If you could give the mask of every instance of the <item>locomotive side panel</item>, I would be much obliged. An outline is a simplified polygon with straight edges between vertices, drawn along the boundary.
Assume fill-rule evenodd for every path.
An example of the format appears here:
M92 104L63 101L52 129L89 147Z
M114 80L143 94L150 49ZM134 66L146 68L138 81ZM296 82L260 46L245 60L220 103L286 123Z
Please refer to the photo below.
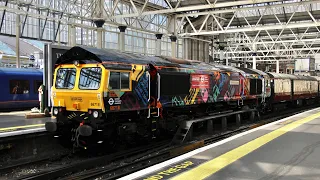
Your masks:
M160 100L163 107L187 106L190 105L202 104L236 100L240 99L241 85L240 80L241 76L237 73L231 72L214 72L213 74L195 73L190 74L186 73L176 72L160 72L161 82L161 96Z
M145 69L145 66L139 65L132 65L133 70L110 70L108 74L109 80L106 85L105 98L105 107L107 112L128 111L141 110L148 109L149 87L149 77L148 73Z
M311 81L311 92L312 96L315 96L313 97L317 96L318 90L318 81Z
M190 74L186 73L172 72L161 72L160 75L160 101L163 107L182 106L193 104L194 104L195 94L191 88L190 87ZM190 101L187 101L186 97L189 97Z
M294 88L293 86L294 92L294 100L300 99L311 98L309 97L314 97L316 96L316 92L311 92L315 90L317 86L316 85L312 85L317 81L303 80L294 80ZM314 87L314 88L311 87L315 86Z
M291 99L291 80L289 79L274 79L274 100L275 102L284 101L290 101Z
M229 101L240 99L241 85L241 79L240 81L241 76L237 73L233 72L218 72L214 74L212 82L212 92L210 96L212 100L209 102Z

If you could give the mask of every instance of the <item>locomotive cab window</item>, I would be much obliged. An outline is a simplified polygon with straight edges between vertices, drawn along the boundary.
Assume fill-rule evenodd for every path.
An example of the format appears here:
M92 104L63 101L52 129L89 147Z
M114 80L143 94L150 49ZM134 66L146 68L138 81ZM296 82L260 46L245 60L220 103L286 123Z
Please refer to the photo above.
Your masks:
M55 87L58 89L72 89L74 88L76 73L76 69L74 68L59 68L56 75L56 80Z
M109 87L110 91L112 89L124 90L122 89L130 89L130 73L128 72L116 72L110 71L109 82Z
M87 68L82 68L80 72L79 83L79 89L86 90L95 90L99 89L100 85L102 70L100 67L89 67Z

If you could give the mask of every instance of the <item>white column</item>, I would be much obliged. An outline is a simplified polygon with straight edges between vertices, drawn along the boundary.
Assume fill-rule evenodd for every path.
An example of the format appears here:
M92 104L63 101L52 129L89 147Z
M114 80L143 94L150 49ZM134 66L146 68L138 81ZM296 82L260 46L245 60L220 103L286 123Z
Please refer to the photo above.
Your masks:
M204 59L206 63L209 63L209 43L207 42L205 42L204 47Z
M244 68L247 68L247 55L245 55L244 60Z
M279 60L277 60L276 63L276 73L279 73Z
M97 31L97 48L102 49L103 47L103 41L104 43L103 39L104 35L103 37L103 28L98 28Z
M175 36L170 36L171 44L171 53L172 57L176 58L177 56L177 43L176 45L177 37Z
M191 40L186 38L184 40L184 47L183 58L185 59L189 59L193 58L191 56Z
M70 28L70 32L71 30L70 35L70 39L71 37L70 41L70 45L72 46L76 46L76 30L75 26L71 25Z
M225 56L226 62L225 64L228 66L229 64L228 59L228 55L227 51L224 52L226 52Z
M58 40L58 44L60 47L61 43L61 34L60 29L61 25L58 29L58 34L57 32Z
M163 35L161 34L156 34L156 39L157 37L156 44L156 56L161 56L161 39Z
M21 27L20 19L20 15L18 14L16 14L16 67L19 68L20 68L20 41L19 43L20 37L20 28L21 30L20 25Z
M215 50L214 45L214 40L212 40L211 49L211 54L213 61L214 59L214 54ZM214 37L213 36L213 38L214 38Z
M145 56L147 53L147 39L145 38L143 39L144 47L143 45L144 49L143 50Z
M87 47L89 44L89 29L86 29L86 43L85 43Z
M256 69L256 45L254 42L253 47L253 51L254 51L252 55L253 59L252 69Z
M224 57L223 54L224 53L223 50L220 49L220 57L219 55L220 62L223 62Z
M125 26L120 26L118 27L120 31L119 46L119 50L123 52L124 50L125 52L125 31L127 27Z

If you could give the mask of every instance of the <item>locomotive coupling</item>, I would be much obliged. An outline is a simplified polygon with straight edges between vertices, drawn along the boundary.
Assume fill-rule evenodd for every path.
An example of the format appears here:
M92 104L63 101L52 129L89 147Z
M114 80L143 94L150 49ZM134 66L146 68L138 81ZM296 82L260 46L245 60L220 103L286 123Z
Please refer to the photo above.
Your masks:
M57 129L57 124L54 122L46 122L45 125L45 129L49 132L55 132Z
M79 126L79 134L82 136L91 136L92 134L92 127L91 127L87 125L81 125L83 126Z

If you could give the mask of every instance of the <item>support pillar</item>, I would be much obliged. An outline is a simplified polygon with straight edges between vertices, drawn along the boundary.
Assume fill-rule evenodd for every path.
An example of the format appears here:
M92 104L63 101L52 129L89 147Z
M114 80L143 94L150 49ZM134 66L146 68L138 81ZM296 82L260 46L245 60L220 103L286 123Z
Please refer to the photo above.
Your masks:
M268 63L265 67L265 71L268 72L269 72L269 67Z
M255 111L251 111L253 112L250 112L250 121L253 122L255 121Z
M156 34L156 56L161 56L161 39L163 35L164 34Z
M19 43L20 37L20 31L21 33L20 29L21 25L20 18L20 14L17 14L16 17L16 68L20 68L21 67L20 62L20 41Z
M189 39L185 38L183 40L183 59L189 59L188 56L188 49L189 47L188 40Z
M172 57L176 58L177 56L177 43L176 45L177 37L175 36L170 36L171 44L171 53Z
M206 63L209 63L209 43L207 42L205 42L204 47L204 58Z
M191 51L192 53L192 60L199 60L199 54L198 56L199 52L199 41L194 39L191 39L192 43L192 47Z
M228 118L224 117L222 119L222 130L227 130L227 119Z
M143 48L144 55L147 55L147 39L145 38L143 39L144 47L143 45L144 49Z
M209 134L213 134L213 121L212 120L208 120L207 123L207 133Z
M86 41L85 45L88 46L89 46L89 31L90 30L86 29Z
M198 59L197 60L204 62L205 62L204 53L204 49L205 45L204 47L205 42L204 41L200 41L200 40L197 42L199 43L198 50ZM200 38L198 39L202 39L203 38L198 37Z
M225 64L228 66L229 65L228 58L228 54L226 50L225 53L225 60L226 60Z
M70 35L70 42L69 42L71 47L74 46L76 46L76 30L75 26L71 25L69 25Z
M120 26L118 27L120 31L119 46L119 50L123 52L125 51L125 31L127 27L125 26Z
M61 43L61 35L60 28L59 26L57 35L58 37L58 44L60 47Z
M96 25L98 29L97 30L97 48L103 49L101 48L105 47L103 45L104 41L103 30L103 26L105 22L105 20L101 19L97 20L94 21L94 22Z
M256 69L256 44L253 44L253 51L254 51L252 55L253 58L252 69Z
M224 56L223 58L223 53L224 53L222 49L220 49L220 58L219 56L220 62L223 62Z
M244 68L247 68L247 56L245 56L244 59Z
M279 73L279 60L277 60L276 63L276 73Z
M103 33L102 35L103 29L102 28L98 28L97 31L97 48L102 49L102 45L103 47L102 43L103 45Z
M241 114L239 113L240 114L236 114L236 125L239 127L241 124Z
M211 49L211 56L214 62L214 50L215 52L214 44L214 40L212 38Z
M254 54L253 59L252 69L256 69L256 56Z

